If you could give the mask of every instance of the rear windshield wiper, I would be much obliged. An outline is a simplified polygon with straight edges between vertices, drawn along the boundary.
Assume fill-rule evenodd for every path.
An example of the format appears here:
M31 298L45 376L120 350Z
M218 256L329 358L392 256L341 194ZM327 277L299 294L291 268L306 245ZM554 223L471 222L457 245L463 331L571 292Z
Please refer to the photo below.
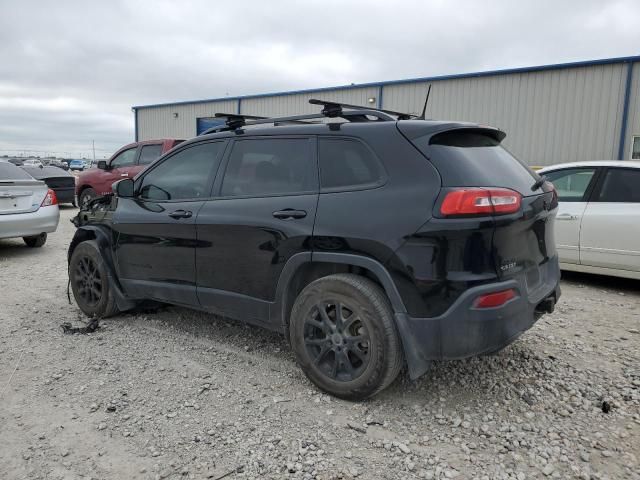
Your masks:
M539 179L532 185L531 190L534 191L541 187L547 180L547 178L545 175L541 175Z

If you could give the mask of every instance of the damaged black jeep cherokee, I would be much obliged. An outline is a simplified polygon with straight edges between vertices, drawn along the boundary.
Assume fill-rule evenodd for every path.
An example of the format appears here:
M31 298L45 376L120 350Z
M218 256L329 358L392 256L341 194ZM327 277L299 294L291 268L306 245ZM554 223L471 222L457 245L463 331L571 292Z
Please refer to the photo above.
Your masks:
M322 113L273 119L227 115L226 124L178 146L136 177L113 184L115 195L94 200L74 218L77 228L68 253L71 286L78 305L87 316L107 317L133 308L141 302L151 300L208 311L279 331L288 337L302 370L316 386L340 398L355 399L370 397L390 384L405 364L412 379L424 374L432 360L456 359L498 351L512 342L544 313L552 311L559 296L559 267L553 238L557 199L554 189L501 146L505 134L496 128L466 123L421 120L401 113L316 101L324 106Z

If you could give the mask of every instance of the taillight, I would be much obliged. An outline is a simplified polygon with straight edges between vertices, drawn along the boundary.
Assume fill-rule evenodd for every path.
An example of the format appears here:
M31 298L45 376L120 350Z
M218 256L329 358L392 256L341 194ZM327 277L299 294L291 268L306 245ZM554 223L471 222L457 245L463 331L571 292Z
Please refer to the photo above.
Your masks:
M444 216L471 215L486 215L516 213L520 208L522 198L519 193L510 189L502 188L458 188L447 193L440 207L440 213Z
M510 289L501 291L483 295L479 296L473 303L474 308L491 308L498 307L504 305L508 301L516 297L516 293L514 289Z
M47 206L56 205L58 204L56 195L54 190L53 189L49 189L46 195L41 204L41 207Z

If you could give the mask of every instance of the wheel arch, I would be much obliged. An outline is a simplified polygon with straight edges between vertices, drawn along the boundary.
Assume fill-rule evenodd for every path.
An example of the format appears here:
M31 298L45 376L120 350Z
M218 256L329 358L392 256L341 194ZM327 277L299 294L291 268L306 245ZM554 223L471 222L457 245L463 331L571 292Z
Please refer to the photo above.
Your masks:
M405 305L395 284L386 268L378 261L370 257L354 254L327 252L304 252L292 256L285 265L279 279L276 291L276 300L272 316L272 324L279 326L288 339L289 319L293 304L300 291L307 285L317 279L338 273L355 273L366 277L378 284L385 292L389 300L394 313L406 313Z
M104 227L93 225L85 225L77 228L68 250L68 265L75 249L78 245L84 242L93 240L96 242L107 268L111 282L111 287L113 288L117 306L120 311L125 311L134 307L137 304L126 296L118 278L112 253L110 237L109 233Z

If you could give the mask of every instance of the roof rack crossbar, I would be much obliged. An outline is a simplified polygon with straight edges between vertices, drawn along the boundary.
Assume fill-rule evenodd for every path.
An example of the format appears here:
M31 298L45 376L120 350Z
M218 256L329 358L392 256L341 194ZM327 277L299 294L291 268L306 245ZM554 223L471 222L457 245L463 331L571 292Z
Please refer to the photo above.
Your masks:
M200 135L232 130L236 130L240 127L267 124L272 124L276 125L284 123L313 123L305 121L308 120L327 118L341 118L353 122L376 121L393 121L397 120L387 113L376 109L367 109L363 107L351 110L344 110L339 105L339 112L325 112L299 115L280 117L258 117L245 115L229 114L216 114L217 117L228 117L225 125L216 126L204 131ZM375 120L368 118L373 116Z
M418 118L418 115L411 114L389 110L371 107L355 105L337 102L321 100L319 99L310 99L309 102L311 104L324 106L323 111L327 116L340 116L339 111L344 108L356 110L366 110L380 112L398 117L397 120L407 120L413 118Z

